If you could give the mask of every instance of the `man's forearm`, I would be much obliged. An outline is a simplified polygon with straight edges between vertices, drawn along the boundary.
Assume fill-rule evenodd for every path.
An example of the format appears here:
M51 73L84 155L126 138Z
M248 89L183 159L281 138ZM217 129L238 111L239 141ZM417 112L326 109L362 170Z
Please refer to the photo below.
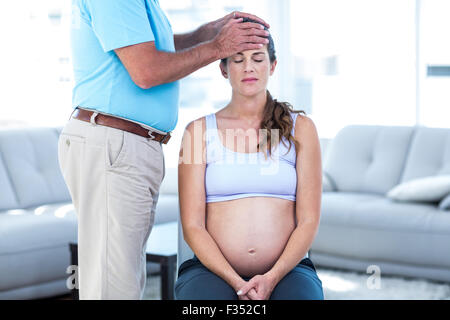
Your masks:
M219 55L216 48L212 42L208 41L178 52L174 52L158 51L157 57L154 63L160 66L157 68L149 66L150 70L151 78L149 81L151 87L166 83L173 82L185 77L203 67L219 59Z
M203 42L211 40L214 36L214 32L206 25L202 25L197 29L191 32L183 34L174 34L174 38L175 50L178 51L195 46Z

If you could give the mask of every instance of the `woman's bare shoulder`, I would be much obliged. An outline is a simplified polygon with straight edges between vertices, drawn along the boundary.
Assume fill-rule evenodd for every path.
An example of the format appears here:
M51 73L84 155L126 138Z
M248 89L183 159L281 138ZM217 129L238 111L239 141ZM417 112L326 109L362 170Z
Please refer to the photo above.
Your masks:
M206 116L203 116L189 122L186 126L184 132L184 139L188 139L192 141L197 140L195 141L199 141L203 139L203 134L206 130Z
M304 114L298 113L295 125L295 138L300 142L303 140L307 139L308 140L315 137L317 134L317 129L315 124L313 120L308 116Z

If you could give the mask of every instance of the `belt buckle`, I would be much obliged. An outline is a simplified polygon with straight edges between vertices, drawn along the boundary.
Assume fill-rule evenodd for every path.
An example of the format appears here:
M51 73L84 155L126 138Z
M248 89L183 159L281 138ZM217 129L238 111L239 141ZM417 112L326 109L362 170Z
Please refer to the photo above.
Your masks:
M148 130L148 134L150 139L153 140L155 139L155 137L152 133L152 131Z
M170 137L171 139L170 133L167 133L163 138L161 141L161 143L165 143L164 144L169 141Z

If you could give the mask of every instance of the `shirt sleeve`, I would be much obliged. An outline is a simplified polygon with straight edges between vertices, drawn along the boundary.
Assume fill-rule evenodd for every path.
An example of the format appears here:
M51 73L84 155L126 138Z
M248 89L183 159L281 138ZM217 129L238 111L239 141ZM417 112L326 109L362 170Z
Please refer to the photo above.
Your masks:
M155 37L151 27L146 8L145 0L86 0L86 7L90 15L92 27L104 51L105 52L122 47L149 41L154 41Z

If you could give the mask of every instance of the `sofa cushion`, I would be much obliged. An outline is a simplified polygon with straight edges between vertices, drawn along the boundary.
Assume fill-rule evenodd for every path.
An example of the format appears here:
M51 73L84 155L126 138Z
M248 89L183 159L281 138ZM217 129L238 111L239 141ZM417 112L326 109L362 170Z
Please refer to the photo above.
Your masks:
M37 207L29 210L9 210L0 215L0 290L6 290L45 282L66 277L66 269L70 264L68 243L76 241L77 237L77 228L76 217L71 203L62 203Z
M68 243L68 239L72 240L74 235L76 235L77 223L72 203L60 203L58 204L46 205L37 207L27 210L23 209L9 210L0 215L0 233L1 237L0 246L0 254L13 253L20 251L26 251L38 249L42 247L50 247Z
M4 166L9 178L10 183L17 199L17 208L26 208L37 205L70 201L70 196L59 167L57 152L59 134L57 129L47 128L28 128L26 129L12 129L0 131L0 155L3 160ZM11 208L11 205L5 205L6 208Z
M374 201L378 199L382 199L383 197L378 195L361 193L355 192L328 192L326 193L322 193L321 216L321 223L334 224L342 224L351 223L352 219L353 219L352 208L360 204L369 202Z
M430 176L445 175L450 175L450 129L442 128L433 128L418 126L412 140L411 145L400 182L404 182L419 178Z
M2 157L0 153L0 195L1 193L0 200L0 211L15 208L19 205L12 185L7 171L2 160Z
M437 202L443 199L450 191L450 175L442 175L438 176L434 176L415 179L402 183L396 186L387 193L387 197L393 200L406 201L414 201Z
M397 184L401 177L411 138L413 131L413 127L391 126L350 125L341 129L332 141L326 156L324 165L324 169L330 176L335 183L338 191L349 192L359 192L372 193L383 195L389 190Z
M450 220L450 216L433 205L422 203L410 203L394 202L388 198L363 194L330 192L322 195L322 211L319 230L312 246L312 252L317 251L347 257L353 257L366 260L377 259L394 262L450 267Z

